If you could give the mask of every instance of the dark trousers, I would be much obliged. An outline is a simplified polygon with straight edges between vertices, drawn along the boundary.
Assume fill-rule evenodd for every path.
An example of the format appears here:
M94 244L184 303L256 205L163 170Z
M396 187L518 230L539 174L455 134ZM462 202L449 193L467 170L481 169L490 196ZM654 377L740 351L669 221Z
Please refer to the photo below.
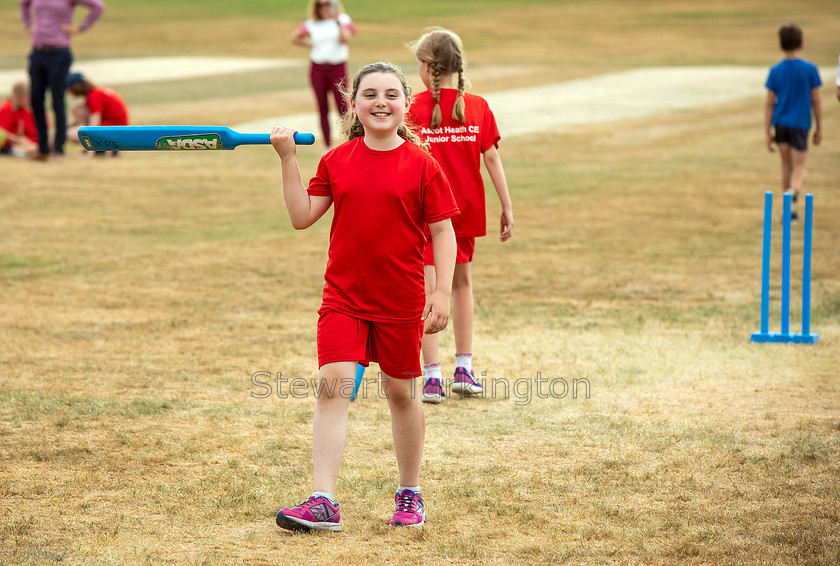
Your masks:
M329 100L329 94L333 95L339 115L347 112L348 108L340 91L340 85L346 88L348 84L346 63L336 64L320 64L312 62L310 72L311 82L319 109L321 127L326 145L330 145Z
M48 88L51 94L52 105L55 116L55 136L53 149L57 153L63 153L66 136L65 83L73 58L72 52L68 47L63 49L33 50L29 57L29 72L31 84L31 103L38 135L39 151L45 154L50 152L46 111L45 104L45 96Z

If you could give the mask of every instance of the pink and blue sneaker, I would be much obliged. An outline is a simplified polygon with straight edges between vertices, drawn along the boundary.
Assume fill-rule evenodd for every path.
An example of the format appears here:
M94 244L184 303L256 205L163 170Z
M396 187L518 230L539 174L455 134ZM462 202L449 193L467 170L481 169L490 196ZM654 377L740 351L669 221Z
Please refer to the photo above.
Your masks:
M443 383L442 379L436 378L427 378L424 383L423 388L423 393L421 398L421 402L438 404L444 401L445 395L443 388Z
M284 508L279 511L276 518L277 525L287 530L298 531L326 530L337 532L341 532L339 505L331 503L328 498L321 496L314 496L294 508Z
M396 510L390 522L390 526L418 527L422 526L426 519L424 501L420 493L405 488L402 492L397 492L395 496Z
M452 392L459 393L462 395L471 396L481 395L483 392L483 387L475 378L472 370L468 370L463 367L457 367L454 374L454 380L451 388Z

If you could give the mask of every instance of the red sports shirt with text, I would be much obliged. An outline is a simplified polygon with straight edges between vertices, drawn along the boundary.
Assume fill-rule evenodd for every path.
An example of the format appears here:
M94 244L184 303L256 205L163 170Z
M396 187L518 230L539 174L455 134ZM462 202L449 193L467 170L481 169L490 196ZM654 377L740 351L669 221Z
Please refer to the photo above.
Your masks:
M461 214L452 220L456 235L460 237L478 237L486 235L485 195L480 163L482 153L493 146L498 146L500 135L494 116L486 101L479 96L465 93L465 108L466 124L452 118L452 111L457 95L457 89L440 89L440 103L442 114L442 125L434 130L429 129L434 105L433 92L429 90L420 93L414 98L409 111L411 122L415 130L430 146L432 155L441 165L450 183Z
M332 196L334 208L322 306L365 320L394 323L419 321L425 304L423 253L426 238L424 234L425 225L456 216L459 211L448 182L439 164L427 153L414 144L407 141L391 151L376 151L367 147L361 136L334 148L322 158L308 188L309 195Z

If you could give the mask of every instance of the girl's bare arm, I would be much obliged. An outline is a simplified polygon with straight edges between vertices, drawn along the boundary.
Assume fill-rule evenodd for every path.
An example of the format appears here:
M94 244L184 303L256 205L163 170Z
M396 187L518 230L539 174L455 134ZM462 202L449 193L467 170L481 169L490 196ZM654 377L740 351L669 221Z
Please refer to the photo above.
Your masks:
M483 153L485 166L500 200L502 210L500 221L500 240L503 242L509 240L513 235L514 223L511 200L502 163L501 159L495 146L492 146Z
M425 322L424 329L424 334L434 334L444 329L448 323L452 282L456 259L456 239L450 218L429 224L434 254L435 274L435 284L434 289L427 299L422 318Z
M274 127L270 139L274 148L281 160L282 174L282 183L284 199L291 222L295 229L305 229L312 225L328 210L332 203L332 198L328 196L313 196L308 193L301 179L299 168L296 158L296 147L293 136L297 131L284 127Z

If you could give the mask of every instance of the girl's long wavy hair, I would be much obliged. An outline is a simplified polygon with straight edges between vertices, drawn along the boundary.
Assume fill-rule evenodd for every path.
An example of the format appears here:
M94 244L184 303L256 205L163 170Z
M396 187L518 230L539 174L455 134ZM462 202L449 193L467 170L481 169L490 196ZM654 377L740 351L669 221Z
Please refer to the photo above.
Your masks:
M432 83L432 91L435 104L430 125L432 130L438 128L442 121L442 112L440 106L440 75L458 74L456 101L452 110L452 118L462 123L466 123L464 92L470 85L464 74L466 63L462 41L458 35L447 29L436 27L431 27L423 30L421 37L415 42L408 44L419 61L429 64Z
M349 91L344 85L340 85L342 93L349 109L351 103L355 98L358 92L360 83L364 77L374 73L388 73L397 77L400 81L407 101L411 98L411 89L397 65L382 61L365 65L355 76ZM364 127L355 113L349 111L341 116L341 131L344 138L348 141L365 135ZM398 127L397 134L425 150L429 149L428 145L404 121Z

